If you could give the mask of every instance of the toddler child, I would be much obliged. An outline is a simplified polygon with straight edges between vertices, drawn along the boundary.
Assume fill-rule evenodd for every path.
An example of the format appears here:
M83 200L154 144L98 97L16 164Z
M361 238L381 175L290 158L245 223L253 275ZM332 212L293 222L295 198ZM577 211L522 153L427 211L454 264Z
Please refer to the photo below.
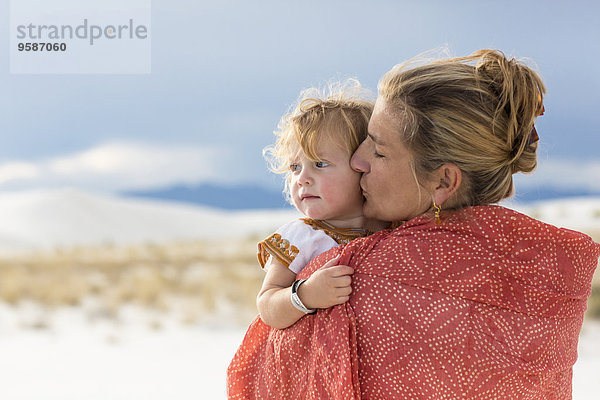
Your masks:
M303 91L293 111L283 116L275 133L277 139L275 145L265 149L265 155L270 162L272 171L285 174L285 192L290 202L306 217L288 223L258 244L258 256L260 264L266 269L266 275L257 299L257 305L262 321L275 328L282 329L290 326L303 316L347 301L351 292L352 267L336 265L336 259L331 260L306 280L296 280L296 276L312 258L331 248L367 234L367 228L374 230L382 229L386 224L376 221L367 221L362 213L363 198L359 182L361 175L350 167L350 158L361 142L366 138L369 119L373 109L373 102L369 101L365 91L356 80L350 80L331 86L326 92L310 89Z

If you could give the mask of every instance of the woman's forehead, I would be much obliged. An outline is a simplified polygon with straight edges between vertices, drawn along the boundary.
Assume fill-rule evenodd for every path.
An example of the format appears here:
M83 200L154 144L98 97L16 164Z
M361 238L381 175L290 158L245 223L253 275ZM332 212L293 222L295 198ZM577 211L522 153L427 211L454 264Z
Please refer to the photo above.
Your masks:
M401 135L404 129L404 113L395 109L394 107L390 107L385 101L378 98L375 109L369 122L368 130L369 136L375 143L383 146L390 145L395 142L400 141Z

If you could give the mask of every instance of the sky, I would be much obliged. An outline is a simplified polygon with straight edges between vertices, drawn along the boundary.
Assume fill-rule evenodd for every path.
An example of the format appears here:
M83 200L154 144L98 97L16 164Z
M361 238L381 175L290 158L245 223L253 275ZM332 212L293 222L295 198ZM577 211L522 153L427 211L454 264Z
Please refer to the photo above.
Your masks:
M108 192L160 188L178 184L220 183L224 185L247 184L276 188L281 186L281 178L269 173L261 152L272 140L278 120L304 88L323 84L331 79L354 77L375 92L379 78L392 66L425 51L446 46L452 55L463 56L481 48L494 48L519 58L528 58L534 61L546 84L545 115L537 120L540 141L538 169L533 175L516 178L517 190L546 185L562 188L582 188L600 192L600 115L598 108L600 49L600 3L592 1L429 1L425 2L332 0L276 1L220 1L152 0L149 35L151 52L149 73L103 73L26 74L10 73L10 27L9 0L0 0L0 40L0 98L0 192L25 189L67 187Z

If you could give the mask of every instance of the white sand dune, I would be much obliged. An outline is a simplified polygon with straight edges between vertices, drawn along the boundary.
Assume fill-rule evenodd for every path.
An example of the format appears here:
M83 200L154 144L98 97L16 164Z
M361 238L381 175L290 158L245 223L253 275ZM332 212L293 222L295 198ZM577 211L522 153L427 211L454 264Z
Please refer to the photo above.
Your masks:
M217 238L229 235L240 236L270 232L299 214L295 210L226 211L180 203L126 198L102 194L94 194L72 189L13 192L0 192L0 251L36 249L47 249L59 246L92 245L109 243L118 244L135 244L145 242L161 242L177 240Z

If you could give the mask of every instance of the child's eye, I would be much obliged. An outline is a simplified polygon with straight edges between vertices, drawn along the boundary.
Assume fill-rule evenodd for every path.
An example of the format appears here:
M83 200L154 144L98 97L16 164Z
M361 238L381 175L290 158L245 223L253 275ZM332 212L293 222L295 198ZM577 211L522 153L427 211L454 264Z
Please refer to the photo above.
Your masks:
M302 170L301 169L301 168L299 164L290 164L289 168L290 170L290 171L294 172Z
M324 168L330 165L329 164L329 163L322 161L318 161L314 163L317 168Z

